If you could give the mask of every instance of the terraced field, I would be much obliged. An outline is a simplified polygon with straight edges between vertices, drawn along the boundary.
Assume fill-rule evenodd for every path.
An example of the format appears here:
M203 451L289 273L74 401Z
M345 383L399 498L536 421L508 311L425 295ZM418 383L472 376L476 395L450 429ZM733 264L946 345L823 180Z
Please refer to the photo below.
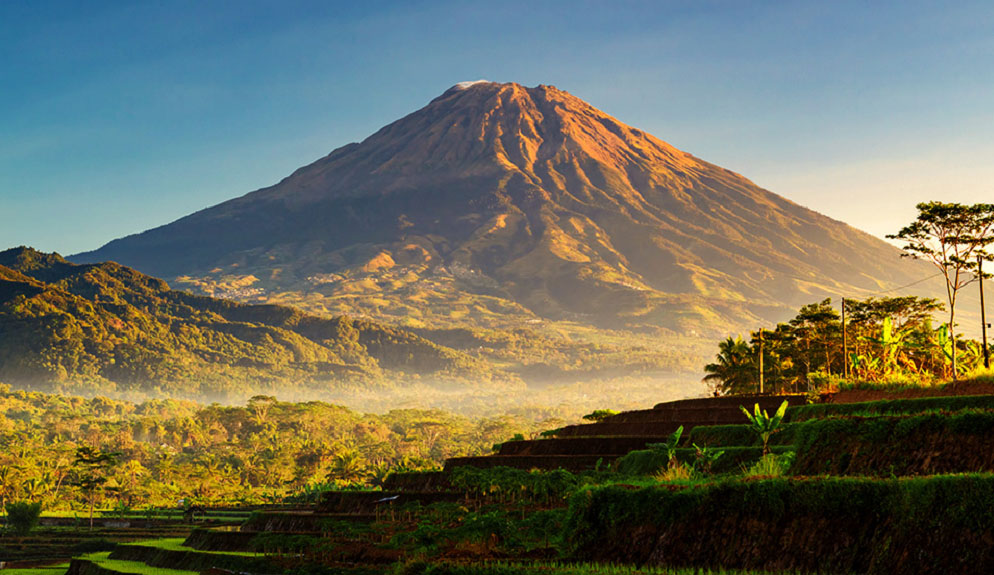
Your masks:
M774 411L784 400L799 404L804 402L804 396L784 395L780 396L745 396L684 400L658 404L651 409L624 412L591 424L571 425L557 430L553 438L507 442L502 444L496 454L490 456L453 458L446 461L446 471L462 466L489 468L503 466L524 469L564 469L575 472L606 467L628 453L646 448L650 444L664 442L668 436L681 427L687 434L697 427L724 424L741 424L745 421L739 406L759 404L761 408Z
M201 528L187 535L118 544L112 550L78 555L67 569L71 575L159 574L178 575L207 572L272 573L317 569L330 573L562 574L621 573L606 563L642 565L624 572L654 574L701 573L994 573L994 520L994 395L876 401L860 404L799 405L789 409L781 430L773 436L773 454L794 454L783 477L742 477L760 459L762 450L738 406L756 403L771 411L787 397L738 397L659 404L652 409L619 414L601 422L568 428L552 438L504 443L493 456L450 460L443 472L394 474L380 491L327 492L320 503L309 509L256 511L238 527ZM723 451L710 470L682 480L661 480L656 475L672 465L665 451L653 445L667 438L661 432L683 425L687 433L673 455L688 468L695 463L694 443ZM55 575L63 566L37 572L6 575Z
M178 523L153 527L133 528L98 528L91 530L84 527L45 527L38 529L27 536L18 536L7 534L0 538L0 560L10 563L61 560L67 561L73 556L87 551L104 550L111 548L117 543L146 539L169 537L184 537L191 532L192 526Z

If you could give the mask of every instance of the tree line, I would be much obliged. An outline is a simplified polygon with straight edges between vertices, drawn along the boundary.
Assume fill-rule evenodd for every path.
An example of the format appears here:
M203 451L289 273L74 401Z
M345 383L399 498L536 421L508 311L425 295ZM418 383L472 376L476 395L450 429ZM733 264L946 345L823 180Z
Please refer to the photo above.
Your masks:
M848 375L849 379L868 382L890 382L931 381L949 379L953 376L953 343L946 324L935 326L931 315L945 308L937 299L911 296L889 298L847 299L844 304L846 313L845 338L840 311L834 307L831 298L802 307L794 318L771 329L751 331L748 340L739 337L729 337L719 343L719 350L714 362L705 365L705 380L717 394L757 393L762 372L765 392L803 392L833 381L837 383ZM958 376L982 367L983 356L980 342L959 338L956 343L958 361L956 368Z
M950 379L988 365L986 341L961 340L956 334L956 306L962 288L992 276L983 270L983 262L994 261L989 249L994 240L994 204L967 204L932 202L917 204L918 215L915 221L888 237L903 242L904 256L928 262L938 269L946 289L946 302L913 296L842 300L845 322L828 299L802 307L795 318L770 330L760 329L751 333L749 341L730 337L720 343L715 362L705 365L705 381L718 393L741 393L763 391L804 391L841 376L867 382ZM932 315L948 309L948 322L934 327Z
M397 409L383 414L361 414L341 406L321 402L285 403L268 396L255 396L245 406L201 405L189 401L161 400L134 403L98 397L90 399L14 390L0 383L0 509L10 501L41 502L45 508L88 513L91 507L138 511L153 506L176 506L178 501L205 505L274 503L289 497L305 497L329 488L374 488L393 470L437 469L448 457L488 453L494 444L520 433L534 435L539 429L562 424L562 420L507 416L475 420L436 410Z

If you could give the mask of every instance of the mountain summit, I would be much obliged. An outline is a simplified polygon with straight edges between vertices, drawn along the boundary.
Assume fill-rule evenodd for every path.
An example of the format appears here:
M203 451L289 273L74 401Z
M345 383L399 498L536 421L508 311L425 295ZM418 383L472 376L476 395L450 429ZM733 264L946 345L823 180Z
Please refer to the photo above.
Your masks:
M549 319L631 329L657 328L718 334L749 321L782 319L795 307L826 295L860 295L920 279L924 274L889 244L756 186L745 177L692 156L643 131L626 125L557 87L479 81L456 84L421 109L384 127L362 142L342 147L275 184L143 233L110 242L98 250L76 256L75 261L114 260L210 294L298 304L313 311L357 314L410 325L485 325Z

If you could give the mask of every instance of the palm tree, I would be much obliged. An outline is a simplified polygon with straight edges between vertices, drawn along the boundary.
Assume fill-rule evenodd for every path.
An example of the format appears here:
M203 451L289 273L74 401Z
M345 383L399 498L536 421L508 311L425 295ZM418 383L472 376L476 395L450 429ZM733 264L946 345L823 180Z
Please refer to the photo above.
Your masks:
M753 358L753 351L750 345L739 336L734 339L730 337L719 343L719 352L714 363L707 364L704 369L707 374L702 381L712 385L716 391L727 394L732 393L744 393L753 391L756 384L756 370Z
M26 500L33 502L47 492L49 486L42 477L32 477L22 483L22 491Z
M363 457L355 448L343 451L335 456L333 462L332 467L328 474L328 478L332 480L338 480L348 483L352 483L361 479L366 475L366 463Z

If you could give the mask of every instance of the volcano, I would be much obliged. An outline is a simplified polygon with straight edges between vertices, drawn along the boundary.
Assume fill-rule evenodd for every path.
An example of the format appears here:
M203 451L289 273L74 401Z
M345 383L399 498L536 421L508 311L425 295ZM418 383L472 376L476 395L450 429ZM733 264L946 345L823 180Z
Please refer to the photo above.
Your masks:
M406 325L491 326L555 320L610 328L671 330L679 333L724 334L730 327L784 319L798 306L826 296L861 296L921 279L927 272L885 242L761 188L743 176L697 158L641 130L625 124L555 86L483 82L458 83L419 110L388 125L360 143L349 144L300 169L277 184L203 210L164 226L111 242L96 251L74 256L77 262L113 260L208 295L299 305L310 311L351 314Z

